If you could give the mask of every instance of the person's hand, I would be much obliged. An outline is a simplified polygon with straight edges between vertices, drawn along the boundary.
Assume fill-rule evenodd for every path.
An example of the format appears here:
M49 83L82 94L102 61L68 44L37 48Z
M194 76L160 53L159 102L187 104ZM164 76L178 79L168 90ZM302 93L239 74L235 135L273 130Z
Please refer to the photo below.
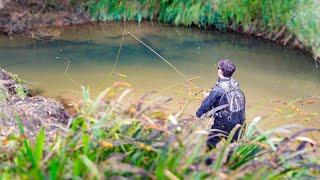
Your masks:
M202 93L204 97L210 96L209 95L209 93L204 91Z

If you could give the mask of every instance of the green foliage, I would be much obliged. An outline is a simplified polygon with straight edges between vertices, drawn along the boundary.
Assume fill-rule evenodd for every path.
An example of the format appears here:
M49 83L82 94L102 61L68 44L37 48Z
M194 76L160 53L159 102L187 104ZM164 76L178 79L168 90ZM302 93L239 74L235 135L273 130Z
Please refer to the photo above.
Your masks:
M232 23L236 23L236 25L251 26L255 23L259 23L259 28L261 29L266 28L271 31L276 30L281 27L286 25L286 24L293 16L292 12L294 12L298 4L299 0L255 0L251 1L243 0L216 0L217 7L216 9L221 16L224 22L229 23L230 20Z
M39 167L40 163L42 159L44 148L45 138L44 129L41 129L37 137L36 138L35 147L33 151L34 156L35 166Z
M227 148L230 144L233 137L236 132L236 131L241 127L237 126L230 132L230 134L227 138L227 140L225 144L224 143L223 147L219 153L217 159L214 164L214 169L217 170L221 169L221 168L223 164L223 158L227 156L226 149L227 151Z
M288 32L298 38L306 46L311 48L315 56L320 56L320 33L318 30L320 27L319 17L320 19L320 2L312 0L256 0L252 1L240 0L216 0L217 6L216 10L221 16L225 23L234 23L234 29L241 25L244 29L253 28L257 31L265 30L268 32L280 31L282 28L286 28Z
M17 74L13 74L9 73L11 77L11 79L12 77L14 81L19 84L24 84L26 81L20 78Z
M19 84L16 84L15 87L16 94L21 98L23 98L27 97L27 93L26 89L23 85Z
M167 23L173 23L176 25L180 25L180 24L188 26L194 24L203 26L210 25L216 23L218 24L217 19L217 14L213 11L212 6L212 2L209 0L202 0L198 1L190 0L186 0L182 1L178 0L174 0L170 1L166 0L142 0L128 1L106 0L97 1L91 1L88 5L89 12L90 12L94 19L106 21L104 20L136 20L140 22L144 19L152 20L156 20Z
M292 17L288 20L286 24L290 30L292 32L305 44L310 47L311 47L313 52L314 52L315 56L320 56L320 30L319 32L320 26L320 3L319 1L307 0L300 0L296 7L295 11L292 12Z
M225 173L231 174L236 177L250 178L254 179L262 177L266 179L275 178L302 178L315 177L320 174L319 169L315 168L320 166L319 158L315 158L311 150L317 146L301 150L292 149L298 141L289 136L281 136L275 133L276 129L263 131L258 128L260 118L253 119L246 129L242 129L243 134L237 142L231 142L232 135L237 129L233 130L227 140L219 143L217 148L210 152L206 152L204 146L205 135L194 130L190 131L190 127L196 127L199 122L189 121L195 125L184 124L181 132L177 133L172 127L169 119L158 121L160 120L150 118L146 112L144 118L126 115L127 111L118 99L114 100L108 99L108 90L113 89L126 92L125 89L112 86L100 94L95 100L91 100L88 89L83 88L83 104L79 110L79 115L73 119L70 129L65 130L66 132L54 138L53 142L46 142L45 130L41 129L34 141L23 137L24 128L19 118L16 118L22 135L9 137L0 142L0 150L5 156L0 155L0 178L7 179L18 178L23 179L27 178L40 179L67 179L90 178L101 179L113 176L131 177L139 179L200 179L218 177L226 177ZM216 156L214 163L208 167L204 165L204 159ZM144 106L144 104L133 104L129 107ZM145 120L145 118L150 119L152 123ZM301 137L303 131L298 135ZM115 108L120 106L123 108Z

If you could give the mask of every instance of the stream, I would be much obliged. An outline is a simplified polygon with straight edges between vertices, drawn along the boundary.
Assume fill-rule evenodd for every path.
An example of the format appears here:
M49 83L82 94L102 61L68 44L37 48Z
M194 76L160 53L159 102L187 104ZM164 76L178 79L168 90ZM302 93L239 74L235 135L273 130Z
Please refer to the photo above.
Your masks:
M274 44L258 38L230 33L223 33L212 30L206 30L195 28L175 27L146 22L140 24L132 23L101 23L60 28L62 32L61 37L57 40L44 42L36 41L22 37L0 37L0 65L10 72L18 74L21 78L27 81L30 86L38 91L43 95L56 99L66 99L73 100L81 98L81 91L80 84L89 87L92 96L96 96L109 85L112 81L121 79L132 84L134 89L129 101L133 101L147 92L155 90L160 92L161 96L174 97L173 101L167 105L173 113L180 109L186 93L184 88L176 85L185 81L178 73L151 51L127 33L125 35L115 72L118 76L109 77L117 56L124 28L134 35L167 60L187 77L191 78L199 76L193 83L198 88L209 89L215 84L217 77L217 62L222 58L232 59L238 67L234 77L239 83L246 95L247 105L247 120L257 116L269 117L262 125L269 127L294 123L308 127L318 127L320 122L319 116L320 105L319 101L309 97L320 96L320 68L316 68L312 57L291 49ZM187 109L187 114L194 114L202 101L198 100L191 103ZM287 104L300 98L309 98L304 101L295 104L300 110L290 111L295 108L287 105ZM300 112L314 114L311 116L302 116ZM69 65L67 70L68 78L64 75L69 60ZM270 117L272 113L277 115Z

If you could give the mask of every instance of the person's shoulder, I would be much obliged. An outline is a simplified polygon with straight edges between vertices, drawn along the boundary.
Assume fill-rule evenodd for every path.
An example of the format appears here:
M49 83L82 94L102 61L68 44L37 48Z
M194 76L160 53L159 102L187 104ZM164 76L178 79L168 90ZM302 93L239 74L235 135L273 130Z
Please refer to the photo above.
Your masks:
M214 91L218 93L223 93L224 91L224 89L220 86L218 85L220 84L216 84L212 89L212 91Z

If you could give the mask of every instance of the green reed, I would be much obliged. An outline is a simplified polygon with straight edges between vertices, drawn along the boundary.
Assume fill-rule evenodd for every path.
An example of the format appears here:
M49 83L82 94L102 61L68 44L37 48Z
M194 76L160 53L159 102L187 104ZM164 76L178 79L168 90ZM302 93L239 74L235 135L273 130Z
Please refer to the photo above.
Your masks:
M199 121L191 118L186 120L184 116L177 120L178 124L172 123L172 118L178 118L175 114L168 114L166 119L158 119L152 116L153 112L159 112L162 108L155 107L145 111L150 105L151 97L146 96L137 103L129 104L122 102L121 97L128 96L126 83L118 82L99 94L96 99L91 99L89 91L83 87L83 102L78 110L79 114L72 119L70 128L62 128L61 133L53 137L52 141L47 140L45 133L42 129L34 140L23 137L24 129L18 117L17 120L22 134L5 137L1 137L0 156L0 179L72 179L84 178L103 179L111 177L128 177L154 179L180 179L189 178L193 179L234 177L274 179L293 178L310 178L320 176L320 161L312 151L319 150L318 144L313 144L311 139L304 137L304 141L299 141L305 132L318 131L320 129L299 129L295 131L293 126L280 127L263 132L259 127L260 118L256 118L243 130L243 136L236 142L231 142L231 136L226 140L221 142L216 149L209 152L205 151L204 142L206 137L199 128ZM203 161L209 157L213 157L214 161L212 165L206 166ZM300 145L305 142L307 147L296 150L296 144ZM285 136L281 135L282 131L291 132ZM111 96L116 91L120 95L116 97ZM177 126L181 126L181 131L177 131ZM143 116L138 115L143 111Z

